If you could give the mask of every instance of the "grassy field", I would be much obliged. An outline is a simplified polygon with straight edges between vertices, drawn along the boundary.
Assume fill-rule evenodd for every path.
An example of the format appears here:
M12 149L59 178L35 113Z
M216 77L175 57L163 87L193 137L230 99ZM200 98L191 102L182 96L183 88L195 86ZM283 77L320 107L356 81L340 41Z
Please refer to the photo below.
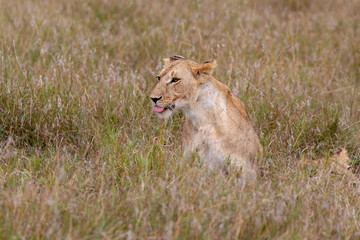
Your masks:
M299 171L296 166L300 159L328 156L337 148L343 147L348 150L354 173L358 172L360 158L360 2L356 0L301 0L148 1L102 0L76 1L22 0L14 1L0 0L0 239L360 239L360 187L352 186L345 177L331 173L326 169ZM157 118L152 112L148 95L155 84L155 76L162 64L161 59L177 54L200 61L215 58L219 64L213 75L228 86L247 106L249 115L259 135L265 151L256 188L251 188L240 183L234 174L209 173L196 156L190 161L183 160L181 153L181 127L184 118L180 112L167 122Z

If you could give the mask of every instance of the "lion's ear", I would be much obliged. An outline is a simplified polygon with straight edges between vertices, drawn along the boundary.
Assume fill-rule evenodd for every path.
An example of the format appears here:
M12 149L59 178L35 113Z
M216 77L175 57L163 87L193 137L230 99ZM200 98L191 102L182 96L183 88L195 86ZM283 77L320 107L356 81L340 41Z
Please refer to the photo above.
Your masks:
M185 58L181 56L177 55L167 58L165 58L163 59L164 67L168 66L169 64L175 61L180 60L184 60Z
M200 73L207 74L212 74L214 69L217 65L217 64L216 60L212 59L213 60L205 61L202 65L201 63L200 70L199 68Z
M200 64L196 64L196 65L192 67L193 72L194 76L200 76L202 74L210 75L212 74L214 69L217 65L217 64L216 60L212 59L213 60L205 61L205 62Z

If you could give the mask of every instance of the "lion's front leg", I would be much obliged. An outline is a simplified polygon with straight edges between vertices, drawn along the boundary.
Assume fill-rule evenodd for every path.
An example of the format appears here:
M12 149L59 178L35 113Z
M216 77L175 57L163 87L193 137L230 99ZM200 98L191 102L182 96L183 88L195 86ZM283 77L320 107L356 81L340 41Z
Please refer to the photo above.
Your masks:
M197 135L197 130L188 119L186 119L184 124L182 138L182 148L183 158L185 159L189 159L194 152L196 151L197 147L195 139L196 133Z
M187 160L188 159L191 157L192 153L196 152L195 151L195 149L191 148L192 147L187 144L183 144L182 154L183 158Z

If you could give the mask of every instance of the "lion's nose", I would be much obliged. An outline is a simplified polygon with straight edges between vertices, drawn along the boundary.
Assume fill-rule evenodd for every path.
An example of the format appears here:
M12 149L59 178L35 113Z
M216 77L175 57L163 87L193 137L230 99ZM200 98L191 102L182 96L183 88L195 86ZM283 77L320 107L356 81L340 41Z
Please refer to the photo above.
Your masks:
M150 97L152 101L156 104L156 102L162 98L162 96L158 97L159 98L155 97Z

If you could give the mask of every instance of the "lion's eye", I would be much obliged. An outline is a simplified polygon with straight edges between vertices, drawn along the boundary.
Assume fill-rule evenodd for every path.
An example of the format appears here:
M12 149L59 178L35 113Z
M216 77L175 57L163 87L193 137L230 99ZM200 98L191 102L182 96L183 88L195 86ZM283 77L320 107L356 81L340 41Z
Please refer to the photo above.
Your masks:
M173 77L175 78L172 78L171 83L175 83L179 81L181 79L177 78Z
M157 81L160 81L160 76L156 76Z

